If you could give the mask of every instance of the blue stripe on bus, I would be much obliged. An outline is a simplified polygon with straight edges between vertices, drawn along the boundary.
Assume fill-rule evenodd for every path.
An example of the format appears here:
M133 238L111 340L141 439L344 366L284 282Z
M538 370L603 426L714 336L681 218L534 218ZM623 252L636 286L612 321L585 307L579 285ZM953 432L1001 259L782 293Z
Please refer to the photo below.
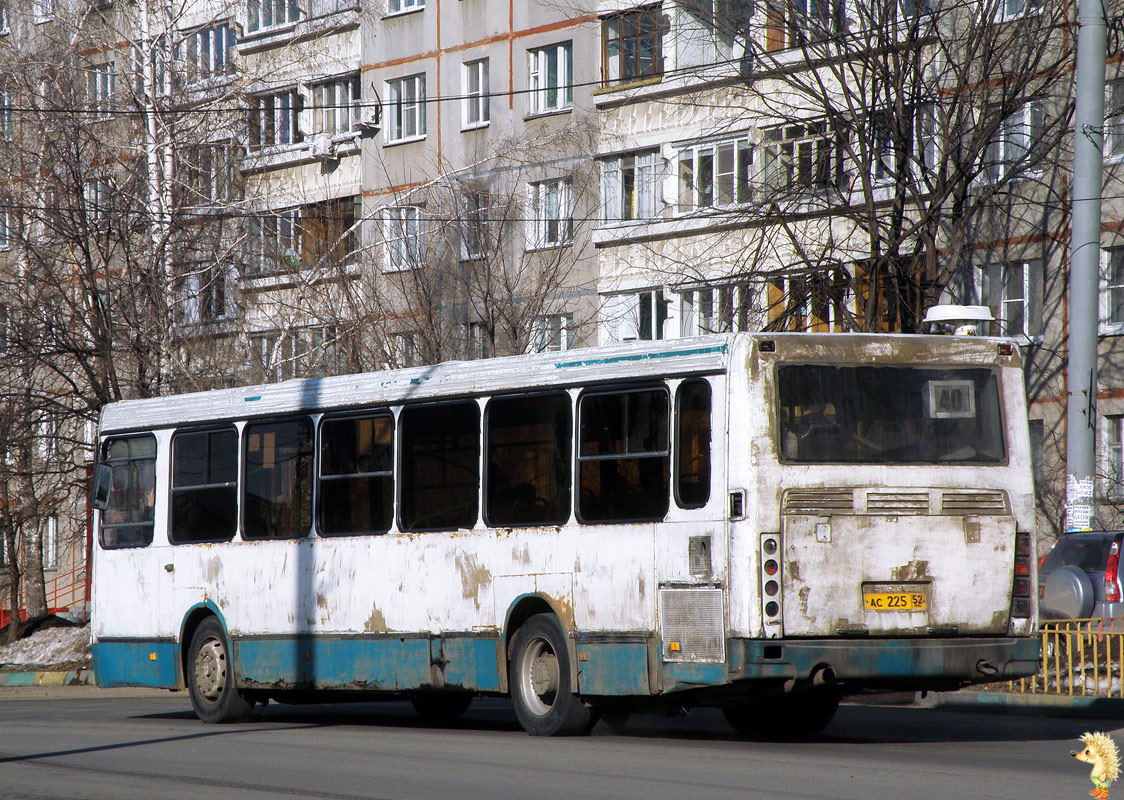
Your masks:
M650 695L648 671L647 648L644 642L630 643L592 643L584 642L578 645L579 661L579 690L582 694L607 696Z
M178 646L172 641L99 641L92 646L92 662L97 686L106 687L137 686L160 688L177 688Z
M724 345L680 351L665 351L653 353L644 353L568 362L559 362L554 365L557 369L575 367L601 365L637 361L708 354L713 353L727 353L728 345Z
M499 678L499 643L495 638L453 637L442 639L382 637L378 638L344 637L320 638L304 636L284 639L243 639L234 641L235 661L241 684L249 688L281 689L311 687L329 689L404 690L438 685L480 691L497 691L501 688Z

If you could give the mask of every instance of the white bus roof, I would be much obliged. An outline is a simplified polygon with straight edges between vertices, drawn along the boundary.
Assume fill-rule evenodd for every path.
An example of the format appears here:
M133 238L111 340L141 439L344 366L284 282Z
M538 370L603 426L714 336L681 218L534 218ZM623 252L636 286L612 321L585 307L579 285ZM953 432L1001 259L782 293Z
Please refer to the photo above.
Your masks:
M496 393L518 389L560 387L618 379L724 372L737 339L782 341L807 356L821 351L828 340L847 341L852 347L877 346L866 358L896 350L890 343L919 345L927 356L917 360L932 361L933 347L943 350L954 361L986 359L995 355L995 338L868 334L739 333L656 341L643 341L600 347L471 361L452 361L429 366L320 378L295 379L273 384L264 384L113 403L102 409L101 433L160 428L215 421L279 415L318 409L335 410L449 397Z

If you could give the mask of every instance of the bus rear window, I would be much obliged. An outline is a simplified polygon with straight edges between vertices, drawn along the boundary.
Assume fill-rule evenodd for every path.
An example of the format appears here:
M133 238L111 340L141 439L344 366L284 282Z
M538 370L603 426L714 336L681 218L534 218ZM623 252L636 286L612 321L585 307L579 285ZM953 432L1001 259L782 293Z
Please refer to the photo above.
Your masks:
M153 541L154 511L156 483L156 439L151 435L112 439L105 442L102 461L111 468L112 478L107 507L101 514L100 541L104 549L144 547Z
M997 377L990 369L944 369L940 368L807 365L784 365L776 370L779 407L779 450L784 461L803 463L1001 463L1006 460Z

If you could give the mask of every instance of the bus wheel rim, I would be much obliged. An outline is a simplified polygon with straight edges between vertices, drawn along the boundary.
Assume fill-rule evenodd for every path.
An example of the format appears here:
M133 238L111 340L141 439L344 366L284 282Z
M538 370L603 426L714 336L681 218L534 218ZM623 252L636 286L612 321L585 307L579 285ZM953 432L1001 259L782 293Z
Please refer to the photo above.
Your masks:
M212 638L205 641L200 648L196 658L194 672L196 689L201 696L211 702L216 702L220 699L225 687L227 675L225 648L221 642Z
M559 686L560 675L558 658L549 642L542 638L535 638L526 648L522 663L522 674L523 694L529 710L537 716L544 716L550 712L553 707Z

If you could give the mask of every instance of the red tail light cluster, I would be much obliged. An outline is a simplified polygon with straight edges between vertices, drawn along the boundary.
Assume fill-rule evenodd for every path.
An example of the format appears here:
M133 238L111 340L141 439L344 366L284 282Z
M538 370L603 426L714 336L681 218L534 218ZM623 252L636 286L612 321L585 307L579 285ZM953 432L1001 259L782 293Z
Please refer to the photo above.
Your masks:
M1118 577L1121 543L1119 538L1113 540L1106 563L1104 579L1105 598L1106 602L1117 602L1121 600L1121 588Z
M1030 534L1026 532L1017 532L1015 538L1015 556L1011 611L1011 616L1017 618L1029 618L1031 613L1030 593L1031 589L1031 572L1030 565L1031 559Z

